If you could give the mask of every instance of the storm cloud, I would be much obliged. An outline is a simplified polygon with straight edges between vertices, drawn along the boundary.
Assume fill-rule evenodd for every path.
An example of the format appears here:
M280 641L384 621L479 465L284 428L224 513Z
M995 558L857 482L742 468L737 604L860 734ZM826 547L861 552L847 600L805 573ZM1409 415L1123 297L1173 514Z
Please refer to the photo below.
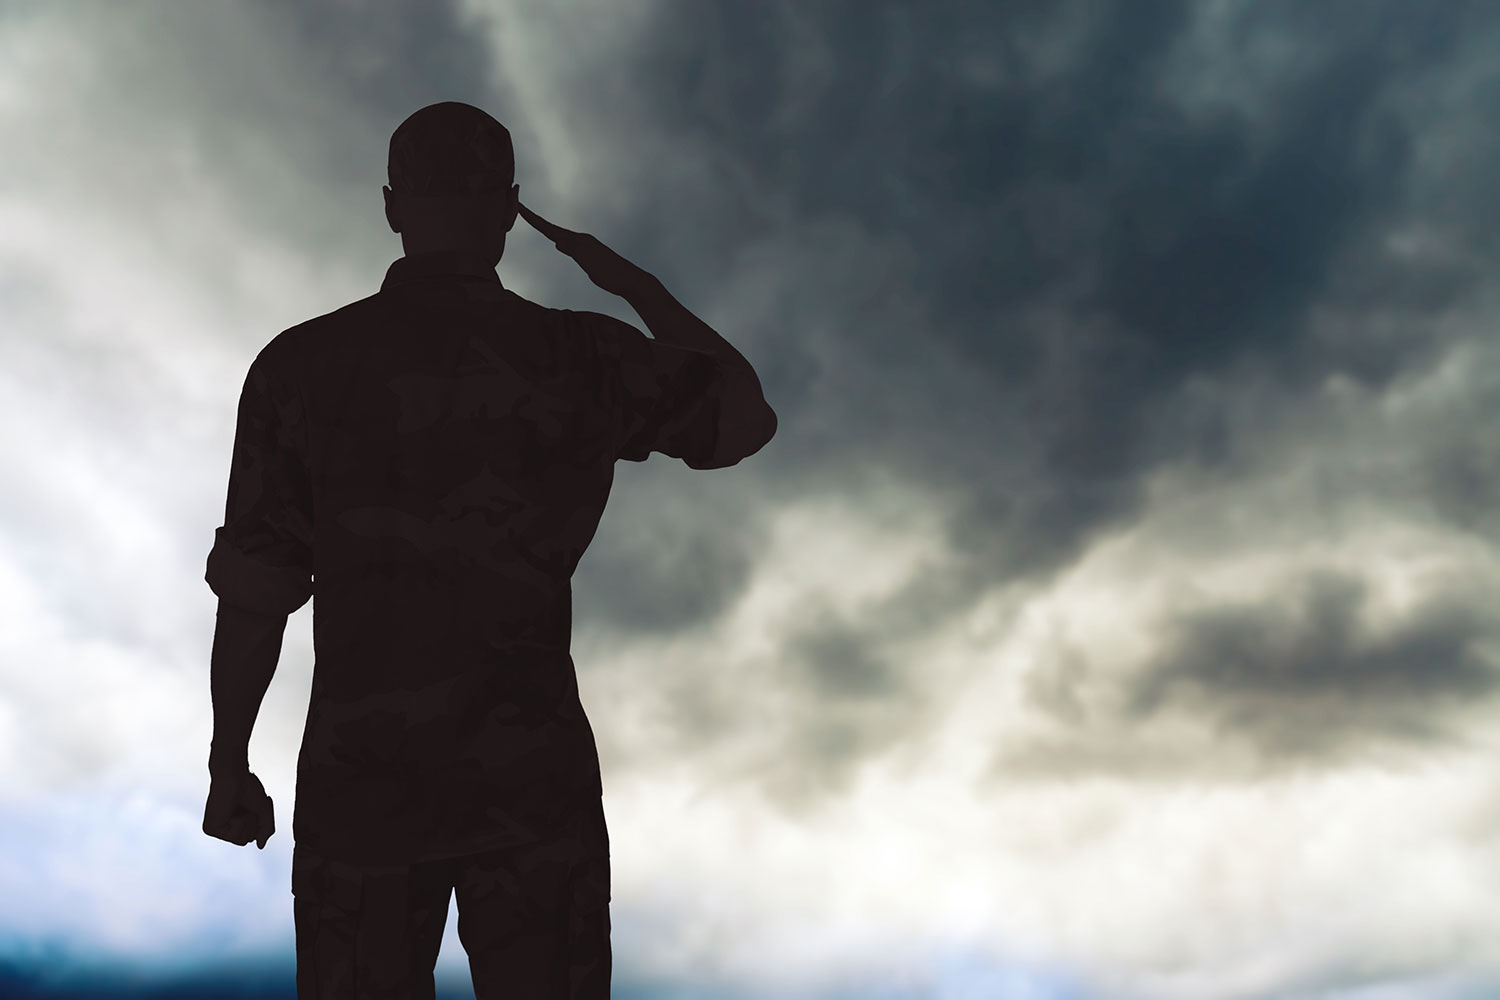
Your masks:
M1490 994L1500 911L1487 887L1500 806L1492 741L1500 663L1500 442L1498 13L1484 4L1249 0L948 4L382 2L261 0L237 5L12 3L0 15L0 483L0 805L6 953L160 957L152 943L213 962L282 953L290 943L289 824L258 858L201 843L213 604L201 571L223 503L236 395L250 358L279 331L372 293L401 246L381 214L387 140L406 114L442 99L481 105L512 131L522 202L560 225L589 232L652 273L753 362L780 421L774 442L741 466L702 474L663 457L619 466L610 505L574 579L574 659L601 753L615 868L617 986L708 996L724 982L809 995L1004 996L1184 998L1337 997L1465 998ZM251 747L251 761L287 818L314 651L298 615ZM498 274L535 302L640 320L519 223ZM76 867L102 882L134 845L150 847L138 878L159 888L149 913L96 885L73 907L48 903L48 885ZM231 957L205 915L230 896L247 912ZM451 931L440 967L466 975Z

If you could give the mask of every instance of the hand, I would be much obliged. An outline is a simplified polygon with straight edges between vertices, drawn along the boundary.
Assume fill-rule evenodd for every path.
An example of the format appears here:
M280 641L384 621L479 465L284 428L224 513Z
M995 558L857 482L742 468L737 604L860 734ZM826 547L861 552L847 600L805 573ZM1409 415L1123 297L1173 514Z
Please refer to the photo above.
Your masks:
M253 839L261 850L275 831L273 802L257 777L246 768L211 771L211 787L205 810L202 828L204 833L239 846L245 846Z
M519 214L535 229L552 242L558 249L572 258L596 286L613 294L625 296L642 288L654 279L652 275L614 252L590 234L563 229L542 218L518 202Z

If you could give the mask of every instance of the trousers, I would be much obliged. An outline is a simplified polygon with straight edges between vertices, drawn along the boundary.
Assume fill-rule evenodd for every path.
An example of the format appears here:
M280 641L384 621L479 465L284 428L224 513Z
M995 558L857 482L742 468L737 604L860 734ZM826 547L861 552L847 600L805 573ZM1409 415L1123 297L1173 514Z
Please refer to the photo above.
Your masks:
M601 800L567 836L480 853L397 866L353 865L294 846L292 869L296 947L296 986L299 1000L435 1000L434 972L452 894L457 895L458 937L467 954L476 1000L609 1000L611 972L609 843Z

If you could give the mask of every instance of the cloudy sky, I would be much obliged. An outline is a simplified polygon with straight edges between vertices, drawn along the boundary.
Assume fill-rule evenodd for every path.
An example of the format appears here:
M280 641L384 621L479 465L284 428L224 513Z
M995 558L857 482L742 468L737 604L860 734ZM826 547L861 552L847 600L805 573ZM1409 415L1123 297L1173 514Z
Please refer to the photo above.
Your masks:
M381 214L387 138L406 114L441 99L479 104L512 130L522 201L562 226L589 231L652 273L755 363L781 424L776 440L740 467L700 473L664 456L619 467L611 505L575 579L575 661L601 754L612 849L616 996L854 1000L1475 1000L1500 994L1500 481L1500 11L1472 2L1241 0L909 4L579 0L0 3L0 952L15 996L25 976L267 975L268 990L289 985L293 935L289 879L295 762L313 669L310 604L296 614L249 753L276 804L279 832L261 852L203 836L214 599L202 571L223 507L237 396L249 361L278 331L372 293L401 248ZM534 301L637 319L520 222L498 273ZM438 972L454 997L472 995L452 912Z

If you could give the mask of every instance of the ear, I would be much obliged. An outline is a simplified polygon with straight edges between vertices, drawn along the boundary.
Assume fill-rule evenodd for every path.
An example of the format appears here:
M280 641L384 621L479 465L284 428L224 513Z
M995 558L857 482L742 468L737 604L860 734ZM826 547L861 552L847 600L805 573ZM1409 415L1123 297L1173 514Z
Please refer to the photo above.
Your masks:
M393 192L389 186L383 186L382 190L384 197L386 218L393 233L399 234L401 230Z
M514 226L518 215L519 207L519 184L514 184L510 192L509 204L507 209L508 217L504 232L509 233Z

